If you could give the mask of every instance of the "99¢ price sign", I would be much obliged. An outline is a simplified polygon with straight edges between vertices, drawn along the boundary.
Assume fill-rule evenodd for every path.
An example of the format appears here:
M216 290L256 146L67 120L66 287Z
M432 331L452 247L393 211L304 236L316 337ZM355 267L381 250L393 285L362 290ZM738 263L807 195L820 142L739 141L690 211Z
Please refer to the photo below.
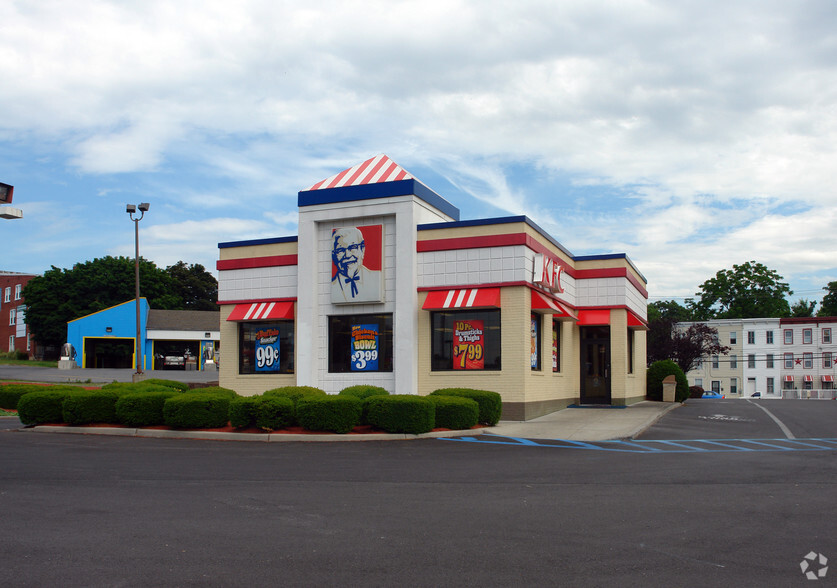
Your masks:
M379 332L377 324L368 324L366 325L352 325L351 330L351 371L378 371L379 345Z
M275 328L267 328L259 330L256 334L255 354L256 364L255 368L257 372L280 372L280 353L279 330Z
M482 320L471 320L469 321L455 321L454 326L453 349L453 366L454 370L484 369L484 325Z

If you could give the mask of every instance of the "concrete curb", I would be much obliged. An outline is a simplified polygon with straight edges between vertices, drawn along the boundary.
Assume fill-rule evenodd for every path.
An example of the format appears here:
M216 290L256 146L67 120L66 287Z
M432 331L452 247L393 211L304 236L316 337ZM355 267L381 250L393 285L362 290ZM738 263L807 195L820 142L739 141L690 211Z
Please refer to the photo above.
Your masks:
M683 405L679 402L674 402L673 404L653 417L649 419L644 423L626 435L618 438L619 439L632 439L639 435L654 424L671 411Z
M485 428L453 431L438 431L415 435L411 434L394 434L380 433L356 435L346 434L267 434L202 431L185 431L115 427L76 427L41 425L17 430L44 433L55 433L116 436L148 438L184 439L229 441L270 442L344 442L367 441L397 441L482 435L486 432Z

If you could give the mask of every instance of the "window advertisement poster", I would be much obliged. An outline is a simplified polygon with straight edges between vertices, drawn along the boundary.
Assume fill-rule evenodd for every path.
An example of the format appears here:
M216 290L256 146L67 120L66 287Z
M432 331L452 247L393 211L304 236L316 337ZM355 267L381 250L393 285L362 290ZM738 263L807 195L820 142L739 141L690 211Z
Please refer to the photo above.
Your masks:
M484 370L484 324L482 320L460 320L454 322L453 345L453 366L455 370Z
M538 339L539 319L532 317L531 320L531 328L530 361L530 366L533 370L539 368L538 345Z
M280 372L280 330L278 326L265 326L257 331L255 335L255 348L256 364L255 369L257 373L274 372Z
M351 371L378 371L379 346L379 341L380 333L378 324L365 324L361 325L352 325L351 330Z
M558 372L558 335L557 331L554 326L552 333L552 368L553 372Z
M383 225L369 225L371 226L339 227L332 229L331 243L332 257L331 301L336 304L383 302Z

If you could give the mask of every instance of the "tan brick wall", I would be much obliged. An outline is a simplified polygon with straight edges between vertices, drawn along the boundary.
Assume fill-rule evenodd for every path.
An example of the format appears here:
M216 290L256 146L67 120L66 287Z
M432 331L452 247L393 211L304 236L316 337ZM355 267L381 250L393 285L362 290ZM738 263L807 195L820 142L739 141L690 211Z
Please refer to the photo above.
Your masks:
M298 251L298 246L297 242L290 242L286 243L276 243L224 248L219 248L219 260L243 259L281 255L296 255Z

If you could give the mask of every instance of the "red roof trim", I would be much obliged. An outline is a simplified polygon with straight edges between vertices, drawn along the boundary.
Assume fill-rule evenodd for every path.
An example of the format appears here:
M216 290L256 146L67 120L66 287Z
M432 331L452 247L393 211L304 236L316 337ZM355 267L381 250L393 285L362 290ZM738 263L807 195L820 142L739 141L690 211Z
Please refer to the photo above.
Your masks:
M500 308L500 288L459 288L459 289L439 290L429 292L422 307L423 310L437 310L479 308Z
M533 311L543 310L547 314L552 314L566 317L577 320L577 317L571 309L562 302L550 297L545 294L532 289L531 292L531 307Z
M257 302L240 304L236 305L228 317L226 321L244 321L267 320L294 319L294 302L272 301L265 301L263 302Z
M610 309L598 309L594 310L580 310L578 313L578 326L599 326L610 325Z
M222 260L216 261L216 269L220 271L226 270L245 269L264 267L272 267L298 265L298 257L295 253L288 255L282 255Z

